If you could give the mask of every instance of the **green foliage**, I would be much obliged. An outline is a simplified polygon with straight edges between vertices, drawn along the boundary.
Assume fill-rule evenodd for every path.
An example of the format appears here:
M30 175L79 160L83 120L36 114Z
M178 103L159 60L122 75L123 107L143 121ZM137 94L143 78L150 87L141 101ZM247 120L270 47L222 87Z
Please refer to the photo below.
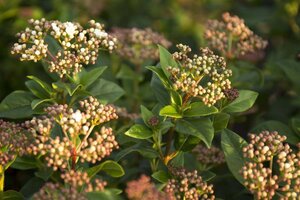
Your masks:
M119 177L123 176L125 172L124 171L122 167L117 162L110 160L106 160L108 161L103 162L100 164L95 166L88 169L87 172L90 178L94 177L95 175L101 171L103 171L110 175L110 176L115 177Z
M166 106L161 109L159 114L162 116L170 117L175 118L182 118L182 115L177 111L176 107L175 107L171 105L168 105Z
M210 147L214 136L214 131L212 121L208 118L198 118L200 119L195 118L195 119L182 120L178 120L175 128L177 132L190 136L194 136L200 139L205 143L208 148Z
M239 97L232 102L225 106L224 107L222 110L223 112L234 113L239 112L243 112L251 108L253 105L258 96L258 93L253 91L245 90L240 90L239 93Z
M2 100L0 104L0 118L18 123L46 114L43 108L56 104L66 104L75 110L79 108L79 101L92 95L105 104L114 103L118 111L119 107L127 109L118 113L119 119L102 125L112 128L119 146L109 157L94 164L87 162L81 163L77 158L75 170L87 172L92 179L102 177L109 183L103 192L95 191L86 194L88 199L126 199L126 194L120 190L126 188L126 183L141 174L152 174L152 180L161 191L171 177L169 167L183 167L192 170L198 169L203 181L208 181L214 185L216 197L220 199L247 199L252 198L242 185L241 167L245 164L242 149L246 144L247 133L259 133L266 130L275 131L285 136L294 149L300 141L300 108L299 27L299 0L275 1L267 7L263 1L174 1L141 1L129 0L125 2L113 0L105 4L98 2L89 3L84 1L73 2L52 0L42 3L30 1L25 4L17 0L0 3L1 41L0 63L1 67L0 94ZM137 66L127 56L119 56L114 49L112 56L102 53L94 66L84 66L80 72L60 78L57 74L49 72L49 60L40 60L43 67L33 62L20 62L10 56L9 49L16 40L13 35L27 26L25 20L31 17L37 19L42 17L67 21L80 21L87 25L87 18L103 22L110 27L120 26L125 27L150 27L160 32L172 42L171 51L159 44L157 48L157 59L147 60ZM191 46L196 54L199 47L204 47L209 44L205 39L205 20L218 18L225 8L244 19L246 24L255 32L269 42L268 49L247 54L234 58L224 54L227 65L233 72L231 80L232 87L238 89L240 96L233 101L226 97L208 108L200 98L187 99L183 91L175 91L168 67L184 67L175 61L172 54L175 44L182 42ZM48 181L62 184L61 170L54 171L47 166L44 156L43 155L17 156L6 166L4 192L0 192L0 199L14 200L29 199ZM207 147L222 147L228 169L223 164L205 171L201 171L197 155L193 150L196 146L203 143ZM52 36L47 35L45 39L50 54L54 55L63 49L60 43ZM51 138L62 138L66 137L60 125L56 122L50 133ZM143 51L141 43L135 46L131 44L140 58L147 54ZM77 142L83 140L85 135L74 138ZM74 167L70 161L66 171L70 170ZM210 80L202 79L199 84L205 84ZM2 152L6 152L9 146L1 147ZM101 127L96 126L94 131L99 131ZM6 173L9 167L10 173Z
M88 200L95 200L99 199L112 200L119 200L121 199L120 195L119 197L115 190L110 189L106 189L106 190L99 192L88 192L87 195Z
M34 96L29 92L18 90L19 91L15 91L10 94L4 99L2 101L0 105L0 117L2 118L17 119L26 118L32 116L33 112L31 107L31 103L34 99Z
M166 171L161 170L159 171L158 171L154 173L151 175L153 178L161 183L167 183L168 179L170 179L170 175L165 172Z
M124 90L119 87L118 85L112 82L104 80L105 79L97 79L96 81L87 88L87 92L93 96L104 102L114 102L124 94Z
M184 117L199 117L206 116L217 113L218 111L218 109L217 108L213 106L209 107L207 106L202 102L195 102L190 104L190 108L188 109L183 113Z
M138 124L137 124L133 126L126 132L125 131L125 135L126 135L133 138L140 139L147 139L151 137L152 137L153 134L151 130L149 130L146 126Z
M245 162L245 158L243 157L243 153L242 149L247 145L247 142L241 137L235 133L227 129L226 129L222 131L221 143L223 151L224 151L226 162L231 172L238 181L243 184L243 179L241 173L242 166L243 166Z
M22 194L16 191L12 190L7 190L7 191L0 193L0 196L2 200L23 200L24 198Z

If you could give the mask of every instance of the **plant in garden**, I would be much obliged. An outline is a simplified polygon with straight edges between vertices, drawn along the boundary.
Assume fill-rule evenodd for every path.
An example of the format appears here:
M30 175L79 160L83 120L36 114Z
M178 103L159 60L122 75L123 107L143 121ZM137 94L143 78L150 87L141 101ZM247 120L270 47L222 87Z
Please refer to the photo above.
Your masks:
M70 168L75 169L77 161L94 163L109 155L114 148L118 148L118 145L112 132L112 128L101 127L100 131L93 132L94 128L103 123L117 118L115 110L112 106L100 104L98 100L90 96L88 99L79 102L82 110L74 110L66 105L56 105L48 107L44 110L51 116L44 116L40 119L34 118L30 121L25 122L26 126L35 138L35 142L29 146L31 147L33 155L45 156L48 167L52 166L55 171L59 168L65 169ZM63 135L61 139L58 135L54 138L51 137L51 130L53 129L55 121L61 128Z
M9 120L16 120L16 123L0 120L0 153L1 197L8 198L15 194L18 198L47 199L118 199L124 196L131 200L142 199L190 200L203 199L216 199L218 186L214 184L230 176L226 173L229 169L235 178L249 190L256 199L271 199L276 196L282 199L297 199L300 191L300 150L286 143L297 144L300 140L293 132L299 133L298 117L291 122L294 132L275 123L269 122L251 131L249 144L241 137L230 130L240 127L235 124L236 120L247 120L246 113L254 104L258 96L258 92L242 89L244 85L243 79L248 72L254 71L255 66L244 71L238 60L243 55L260 51L266 47L266 42L247 27L242 19L225 13L222 21L210 20L204 36L210 48L219 51L221 56L204 46L196 52L186 45L178 44L176 52L171 53L166 49L172 44L161 35L149 29L126 29L116 28L109 33L105 31L103 25L92 20L85 26L72 22L49 21L44 19L29 21L29 27L17 35L19 41L12 47L12 53L19 55L21 61L40 61L50 78L43 80L34 76L28 76L29 80L25 84L29 91L15 91L8 95L0 104L0 117ZM9 167L22 170L33 169L34 175L18 193L3 192L4 174ZM117 55L111 57L111 67L103 74L109 81L100 77L107 67L91 65L102 62L100 50L106 50ZM228 169L220 165L227 161ZM119 179L112 179L125 175L123 165L127 175ZM257 88L250 83L246 88ZM138 174L143 174L139 179L135 179ZM34 189L30 190L32 184L37 185ZM124 89L118 86L115 82L120 83ZM157 65L153 62L159 59ZM117 101L123 95L122 99Z
M119 147L112 129L107 123L117 117L115 106L106 103L114 101L123 95L123 90L114 83L100 78L106 67L97 67L86 71L83 66L96 63L100 49L106 49L112 51L115 47L116 39L104 31L103 25L92 20L89 23L89 27L85 29L78 23L69 22L49 21L42 19L29 21L30 27L18 34L19 40L13 47L12 54L19 54L21 60L32 60L36 62L41 60L46 70L53 80L50 84L34 76L29 76L30 80L25 83L30 91L16 91L7 96L1 103L0 116L4 118L15 119L33 118L19 125L8 122L1 121L1 145L3 162L1 166L2 188L3 192L4 172L10 165L19 169L37 168L36 177L33 177L33 182L37 177L41 188L46 181L48 182L38 193L33 196L34 199L82 199L101 198L106 195L113 196L117 194L104 189L107 183L92 178L100 171L104 171L115 177L121 176L125 173L119 164L111 160L101 161L110 155L113 150ZM5 192L0 196L9 197L10 193ZM59 181L59 173L63 183ZM21 156L26 152L26 157Z

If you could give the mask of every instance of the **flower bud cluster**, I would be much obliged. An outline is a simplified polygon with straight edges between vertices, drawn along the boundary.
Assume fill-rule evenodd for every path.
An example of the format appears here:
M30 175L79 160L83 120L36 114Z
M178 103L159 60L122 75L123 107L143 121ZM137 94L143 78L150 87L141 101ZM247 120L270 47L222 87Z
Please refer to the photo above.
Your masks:
M263 131L257 135L255 134L249 134L250 144L243 148L244 156L248 158L257 160L259 162L270 161L276 155L280 152L285 150L285 146L283 143L287 138L284 136L279 135L278 132L275 132ZM286 146L288 146L287 143Z
M31 139L30 136L26 130L24 129L18 124L13 123L0 120L0 164L1 166L5 166L15 159L16 156L21 156L27 153L27 146L31 143Z
M12 54L20 54L20 61L27 60L31 60L35 62L44 59L49 65L49 71L57 73L62 77L65 75L73 75L79 72L84 65L91 64L95 64L99 53L99 49L107 49L111 52L116 46L116 39L109 35L104 29L103 25L92 20L89 23L89 28L84 29L79 23L54 21L48 21L44 19L38 20L29 19L29 28L26 28L23 32L16 34L19 38L18 43L15 43L12 49ZM48 48L49 39L50 37L54 38L61 48L56 52L51 52Z
M123 118L127 118L131 120L135 120L141 117L140 116L138 113L129 113L127 109L125 107L121 107L115 106L116 112L119 117Z
M152 183L150 177L146 176L147 175L142 175L138 180L134 180L127 183L127 187L125 191L129 200L142 200L140 199L147 200L171 200L166 194L158 190L155 186L156 185Z
M120 28L116 28L112 30L112 35L117 38L118 42L118 47L116 50L119 55L124 58L132 62L133 64L140 65L147 60L157 60L159 56L157 45L159 44L167 48L172 44L160 34L153 31L149 28L145 29L131 28L132 29Z
M86 172L75 171L71 170L71 171L65 173L61 175L61 179L62 178L64 182L68 187L64 187L64 186L57 183L56 184L52 183L46 183L33 197L34 200L51 200L55 199L70 200L86 200L88 199L86 195L87 192L98 191L103 191L105 187L107 184L106 182L99 179L95 179L93 185L92 183Z
M55 170L67 168L70 164L78 161L85 162L85 161L94 163L103 159L104 157L109 156L113 149L118 148L118 144L111 128L101 127L101 130L92 132L94 127L103 123L117 118L114 107L113 106L100 104L98 100L90 96L88 99L80 102L81 110L75 110L65 105L54 105L45 109L48 115L38 119L34 118L30 121L25 122L25 126L28 128L35 138L35 142L29 145L28 149L35 155L40 155L44 156L48 166L53 168ZM54 127L56 122L61 128L64 135L61 137L51 137L51 131ZM80 143L78 143L78 138L80 138Z
M225 95L225 96L229 101L233 101L237 98L239 97L239 91L235 88L229 88L231 89L227 89L223 91Z
M81 150L77 153L80 158L81 162L87 161L88 162L94 163L101 160L105 157L110 155L113 150L114 149L118 149L119 147L112 130L111 128L101 127L101 128L100 132L97 132L97 131L93 133L93 137L88 138L86 141L82 141L82 143Z
M244 55L248 53L253 53L257 51L262 50L267 46L267 42L260 37L255 34L245 25L244 20L236 16L232 16L227 12L222 15L222 21L214 20L208 20L205 31L204 36L208 43L208 46L214 49L220 51L224 55L229 58L240 57L238 56Z
M225 97L224 90L231 88L231 83L228 78L232 75L232 71L226 67L226 63L223 57L215 55L212 51L207 48L200 48L200 55L194 55L191 59L188 54L191 52L191 48L185 45L180 44L176 46L180 51L173 54L174 59L180 63L179 69L171 65L167 70L170 72L173 85L174 89L183 93L189 98L194 97L200 98L206 105L211 106L215 104L219 100Z
M96 179L92 182L87 173L85 172L70 170L72 171L68 171L61 175L61 177L64 181L64 183L72 187L78 189L76 190L81 190L85 192L99 191L103 191L105 187L107 184L108 183L99 179Z
M188 172L184 169L175 169L177 170L173 170L173 175L174 173L175 178L169 180L166 186L166 192L172 196L174 200L179 200L184 199L189 200L210 199L212 200L215 199L213 188L213 186L208 184L202 180L202 177L198 175L198 173L196 170L192 172Z
M241 172L244 179L244 184L255 197L257 199L271 200L276 194L280 194L278 198L284 200L291 199L296 200L300 195L300 154L299 147L295 154L288 144L284 144L286 138L285 136L281 136L276 132L263 131L258 135L250 134L250 144L243 148L244 157L250 160L244 166ZM277 167L273 167L276 163Z
M198 162L204 165L211 166L217 165L225 163L225 159L224 154L219 148L212 146L209 148L208 148L202 144L198 144L192 151L192 153L196 155L196 158Z

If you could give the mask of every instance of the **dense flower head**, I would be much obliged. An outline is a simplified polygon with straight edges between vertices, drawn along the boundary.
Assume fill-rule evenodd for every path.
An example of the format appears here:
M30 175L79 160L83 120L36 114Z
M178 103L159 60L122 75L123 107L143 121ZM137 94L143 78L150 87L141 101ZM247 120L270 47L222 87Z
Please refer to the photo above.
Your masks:
M226 98L230 101L232 101L239 97L239 93L238 89L234 88L229 88L231 89L227 89L223 91L225 95Z
M168 71L169 71L171 75L171 79L173 83L173 88L185 94L185 98L189 98L193 97L200 98L206 105L210 106L215 104L219 100L225 97L224 90L231 88L231 83L228 78L232 75L232 71L226 67L226 63L223 57L216 55L210 50L207 48L200 48L200 55L194 55L191 59L188 54L191 52L191 48L185 45L180 44L176 46L180 51L173 54L174 59L180 63L180 65L178 68L173 66L168 67Z
M208 44L211 48L220 51L224 55L229 58L240 57L238 56L244 55L248 53L254 53L260 50L262 50L267 46L267 42L260 37L253 33L245 24L243 19L241 19L237 16L233 16L226 12L222 16L222 21L214 20L208 20L205 31L204 36Z
M192 153L195 154L196 158L198 162L204 165L211 166L218 165L224 163L225 163L225 159L224 154L219 148L212 146L209 148L202 144L198 144L192 151Z
M105 187L107 184L106 182L99 179L94 179L96 180L91 181L86 172L83 172L71 170L62 174L61 177L62 178L64 182L68 187L63 187L65 186L58 184L60 183L53 184L55 183L46 183L38 192L34 194L33 199L40 200L51 200L55 199L66 200L86 200L88 199L86 195L87 192L98 191L103 191Z
M21 125L10 122L5 122L7 121L0 120L0 164L1 166L5 166L15 159L16 156L21 156L27 153L27 146L31 143L32 139L26 130L21 127Z
M163 36L153 31L149 28L143 29L133 28L129 29L125 28L113 28L112 35L118 39L118 46L116 51L120 56L129 60L134 64L140 65L147 60L157 60L159 56L158 51L157 45L159 44L167 48L172 44Z
M285 147L283 143L286 139L286 136L282 136L277 132L262 131L262 132L257 135L258 134L249 134L250 141L249 145L243 148L244 156L248 158L257 160L259 162L269 161L277 154L285 149ZM286 144L287 148L288 144Z
M279 199L285 200L290 199L297 200L300 194L300 152L298 147L297 152L295 154L288 144L284 144L286 137L278 135L278 132L272 132L264 131L257 135L250 134L250 144L243 148L244 156L248 160L243 167L241 172L244 179L244 184L255 197L257 199L271 200L276 194L280 194ZM276 163L277 167L273 167Z
M19 38L18 43L15 43L12 49L12 54L20 54L20 61L27 60L31 60L36 62L42 59L49 64L49 71L57 73L62 77L65 75L73 75L79 72L84 65L91 64L95 64L98 57L99 51L101 49L105 49L112 51L116 45L116 39L109 35L104 29L103 25L94 21L94 20L89 21L89 27L85 29L78 23L54 21L48 21L44 19L38 20L29 19L29 27L22 32L18 33L17 36ZM60 46L58 52L51 52L49 46L49 38L55 39L55 42Z
M192 172L188 172L188 171L182 168L183 169L173 169L172 172L174 174L174 178L170 179L167 184L166 187L166 192L171 195L173 200L179 200L183 199L190 200L209 199L211 200L215 199L213 188L213 186L208 184L202 180L202 177L198 175L198 173L196 170Z
M60 105L56 104L45 109L48 115L37 118L33 118L32 120L25 122L25 126L33 135L36 141L27 147L33 155L40 155L44 156L48 166L53 168L54 170L67 168L70 164L78 161L83 162L87 161L88 162L94 163L103 159L104 157L109 156L113 149L118 148L118 144L111 128L102 126L99 131L92 132L96 126L117 118L114 107L113 106L100 104L98 100L90 96L88 99L80 102L81 108L76 110L65 105ZM51 132L57 123L62 129L63 136L51 136ZM78 137L81 138L78 144Z
M155 186L156 185L152 183L150 177L146 176L147 175L142 175L138 180L134 180L127 183L127 187L125 191L129 200L141 200L139 199L148 200L166 200L170 199L166 194L158 190Z

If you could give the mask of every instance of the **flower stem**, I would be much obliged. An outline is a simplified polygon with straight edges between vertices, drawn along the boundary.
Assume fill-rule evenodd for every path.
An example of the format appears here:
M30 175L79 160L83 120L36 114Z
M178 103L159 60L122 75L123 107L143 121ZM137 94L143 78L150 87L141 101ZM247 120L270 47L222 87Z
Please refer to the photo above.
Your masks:
M3 192L4 188L4 177L5 179L4 174L5 171L2 165L0 165L0 192Z

